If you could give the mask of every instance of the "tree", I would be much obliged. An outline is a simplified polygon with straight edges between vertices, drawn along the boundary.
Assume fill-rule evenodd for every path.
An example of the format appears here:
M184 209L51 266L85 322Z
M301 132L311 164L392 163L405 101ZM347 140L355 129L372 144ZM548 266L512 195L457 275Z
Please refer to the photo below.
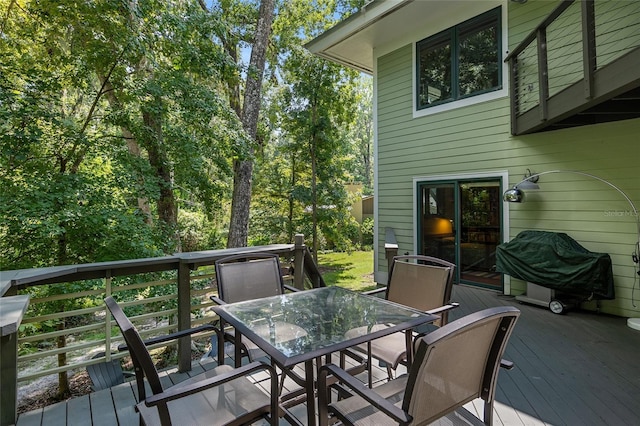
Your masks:
M0 167L0 217L0 255L3 270L151 256L179 249L177 226L177 205L182 194L211 207L221 198L228 173L231 142L240 139L244 133L237 119L218 92L222 73L230 65L225 54L213 41L215 22L194 5L179 1L167 3L149 0L130 3L114 0L77 2L68 0L3 3L2 38L0 46ZM60 373L60 394L69 392L66 373ZM138 209L140 199L156 200L154 208ZM74 309L72 300L69 305L53 307L59 312ZM55 286L50 292L68 292L68 286ZM156 221L148 221L148 213L156 214ZM61 366L66 363L63 352L58 359ZM65 346L64 338L59 338L58 346ZM57 325L63 330L66 321L62 320Z
M249 67L246 73L246 82L244 90L244 101L240 105L240 80L236 72L227 75L226 83L229 105L236 113L241 121L248 143L246 149L237 153L238 157L234 159L233 170L234 174L230 221L227 247L240 247L247 246L249 216L251 197L251 184L253 168L253 156L256 140L261 102L261 91L268 46L275 9L275 0L261 0L255 30L251 36L240 36L239 28L247 30L240 25L236 28L233 24L246 24L247 12L251 12L251 8L241 2L236 2L232 0L222 0L217 4L220 14L230 20L229 30L218 31L217 35L227 53L237 63L239 59L238 51L240 41L250 37L252 46ZM209 13L211 12L204 1L200 0L199 3L202 9Z
M352 169L355 180L363 183L363 194L373 194L373 127L372 104L372 83L369 77L360 76L356 81L356 85L355 89L356 93L354 117L349 136L353 144L354 156L354 162Z
M346 126L353 112L347 107L353 104L353 79L357 76L354 72L329 63L299 48L293 50L285 64L286 78L290 85L284 89L281 106L283 117L281 122L282 130L293 145L292 150L298 159L308 159L309 165L308 181L303 184L309 184L309 190L306 198L311 216L312 246L316 258L319 247L319 237L318 233L321 223L344 223L347 219L347 199L344 185L348 179L347 168L348 149ZM323 231L334 240L340 238L339 226L326 226ZM302 182L297 181L298 188Z
M241 118L245 132L252 141L256 140L261 100L262 81L266 59L266 54L275 7L275 0L261 0L258 20L246 83L242 114ZM237 159L234 163L234 181L228 242L226 247L242 247L247 245L250 204L251 200L251 185L253 165L253 161L250 157L254 151L250 149L248 158Z

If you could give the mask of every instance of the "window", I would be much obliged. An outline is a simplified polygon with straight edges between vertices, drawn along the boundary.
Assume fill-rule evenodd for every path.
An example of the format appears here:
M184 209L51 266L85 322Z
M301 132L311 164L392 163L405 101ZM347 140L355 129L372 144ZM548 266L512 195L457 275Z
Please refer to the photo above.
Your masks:
M501 89L501 11L499 7L484 14L421 41L416 44L417 70L417 109L423 109L436 105L496 90Z

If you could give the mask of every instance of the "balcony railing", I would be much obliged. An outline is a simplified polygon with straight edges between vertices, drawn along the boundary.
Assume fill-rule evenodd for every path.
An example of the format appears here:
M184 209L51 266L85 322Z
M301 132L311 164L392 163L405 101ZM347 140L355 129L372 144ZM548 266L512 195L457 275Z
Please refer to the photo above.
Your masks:
M509 63L510 75L512 134L517 135L539 131L640 86L640 73L638 69L640 38L640 2L634 1L587 0L583 1L563 0L504 60ZM629 119L629 114L640 113L635 106L633 111L621 111L620 117ZM610 109L599 114L616 112Z
M11 366L17 373L17 382L29 381L45 376L63 373L127 355L117 352L117 346L124 341L105 309L103 298L112 294L122 305L145 338L198 326L215 320L209 296L217 293L213 265L217 259L233 254L263 252L278 254L286 267L291 261L293 273L287 276L297 288L325 286L323 281L301 235L296 235L296 244L286 244L184 253L163 257L0 272L0 293L7 302L10 296L29 295L29 306L21 323L17 341L19 350L16 366ZM178 367L181 372L191 369L191 337L185 337L171 344L177 345ZM2 412L10 409L11 401L5 402L3 397ZM208 336L202 333L198 338ZM104 354L93 358L94 354Z

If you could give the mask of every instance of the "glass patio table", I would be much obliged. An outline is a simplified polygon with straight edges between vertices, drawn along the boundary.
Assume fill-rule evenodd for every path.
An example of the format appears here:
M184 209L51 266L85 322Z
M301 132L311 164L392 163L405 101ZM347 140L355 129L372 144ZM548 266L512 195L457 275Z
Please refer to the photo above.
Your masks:
M313 360L400 331L406 331L408 348L410 349L412 329L423 324L433 322L437 317L387 300L351 291L338 287L324 287L270 297L222 305L213 307L214 311L225 321L236 329L235 360L238 365L240 361L240 336L244 335L269 355L274 362L285 371L300 363L305 364L305 386L309 425L315 425L314 374ZM411 350L407 350L409 363ZM344 336L349 330L349 337Z

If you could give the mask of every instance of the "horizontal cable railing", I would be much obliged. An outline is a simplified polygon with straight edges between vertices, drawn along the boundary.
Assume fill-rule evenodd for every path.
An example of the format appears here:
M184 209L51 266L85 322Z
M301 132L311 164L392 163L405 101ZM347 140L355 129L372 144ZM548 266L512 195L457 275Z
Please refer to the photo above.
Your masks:
M595 2L597 68L601 68L635 48L640 47L640 2L634 1L599 0Z
M154 279L152 272L139 275L43 285L28 287L18 293L30 295L29 309L23 321L19 338L18 381L26 381L108 360L117 352L117 347L123 340L106 314L103 298L107 296L114 296L131 315L132 322L141 330L141 335L145 338L176 331L177 299L177 274L173 271L157 273L174 277L165 279ZM37 296L66 288L97 288L41 297ZM37 315L43 311L50 311L55 309L62 310L53 314ZM141 282L126 284L135 278L144 278ZM215 292L215 284L206 289L211 292ZM96 358L92 357L100 353L105 355ZM75 308L87 305L92 306L88 308ZM59 356L64 357L61 363Z

